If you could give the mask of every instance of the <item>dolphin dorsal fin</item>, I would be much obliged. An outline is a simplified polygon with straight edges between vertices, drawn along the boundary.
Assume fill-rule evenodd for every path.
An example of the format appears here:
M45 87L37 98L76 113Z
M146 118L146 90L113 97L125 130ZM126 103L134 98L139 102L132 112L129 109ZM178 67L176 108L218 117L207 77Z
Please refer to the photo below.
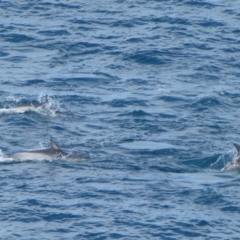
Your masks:
M237 150L238 156L240 155L240 145L239 145L235 143L234 144L234 145Z
M61 150L57 143L55 142L51 139L50 140L51 149L57 150Z

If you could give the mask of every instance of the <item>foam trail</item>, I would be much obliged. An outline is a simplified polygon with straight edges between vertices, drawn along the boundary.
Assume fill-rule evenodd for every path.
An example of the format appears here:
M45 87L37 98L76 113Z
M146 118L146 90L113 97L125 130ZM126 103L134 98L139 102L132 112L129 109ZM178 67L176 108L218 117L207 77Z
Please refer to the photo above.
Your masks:
M0 150L0 163L9 162L15 161L13 160L15 159L5 156L1 149Z

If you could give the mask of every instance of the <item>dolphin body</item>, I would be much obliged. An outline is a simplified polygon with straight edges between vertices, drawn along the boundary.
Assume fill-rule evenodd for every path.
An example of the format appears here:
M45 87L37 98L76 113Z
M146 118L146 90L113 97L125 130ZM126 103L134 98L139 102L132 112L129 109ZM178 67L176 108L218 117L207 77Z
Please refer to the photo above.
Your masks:
M44 105L49 103L48 96L47 94L45 100L45 101L41 103L37 103L23 104L12 108L2 109L0 110L4 110L3 113L5 112L10 113L24 113L30 110L35 109L36 109L43 106ZM57 114L74 115L74 113L72 111L68 111L54 110L55 109L50 107L49 110L52 112L50 113Z
M234 145L237 150L237 154L236 159L235 159L227 164L224 168L221 169L221 171L228 171L240 169L240 145L234 143Z
M11 158L21 160L42 160L56 158L62 158L68 155L68 154L61 150L57 143L50 139L50 148L46 149L30 151L14 153L13 155L10 155Z
M48 100L48 96L46 94L46 98L44 102L40 103L36 103L24 104L13 108L12 110L14 110L14 111L19 113L23 113L30 110L32 108L38 108L49 102Z

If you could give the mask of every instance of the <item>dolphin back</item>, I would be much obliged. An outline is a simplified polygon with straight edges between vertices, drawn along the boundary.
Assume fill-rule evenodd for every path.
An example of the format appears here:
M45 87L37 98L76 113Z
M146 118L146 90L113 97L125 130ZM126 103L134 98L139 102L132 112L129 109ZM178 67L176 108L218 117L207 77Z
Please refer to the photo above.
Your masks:
M58 158L59 157L67 156L68 154L61 150L59 146L56 142L51 139L50 140L50 148L46 149L34 150L33 151L19 152L11 155L9 156L16 159L33 160L42 160L51 158L56 157Z

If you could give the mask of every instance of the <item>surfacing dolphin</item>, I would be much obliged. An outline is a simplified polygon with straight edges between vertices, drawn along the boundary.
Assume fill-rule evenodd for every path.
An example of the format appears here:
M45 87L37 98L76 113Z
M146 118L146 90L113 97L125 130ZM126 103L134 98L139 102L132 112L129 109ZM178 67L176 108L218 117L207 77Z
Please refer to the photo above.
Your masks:
M30 151L23 152L19 152L12 155L10 157L15 159L22 160L42 160L56 158L63 158L67 156L68 156L68 154L61 150L61 149L56 142L54 142L51 138L50 141L50 148L46 149Z
M23 113L30 110L32 108L38 108L49 102L48 98L48 94L47 96L46 94L45 101L41 103L37 103L23 104L19 106L13 108L14 111L21 113Z
M240 145L234 143L234 145L237 150L237 155L235 159L227 164L224 168L221 169L221 171L227 171L240 169Z

